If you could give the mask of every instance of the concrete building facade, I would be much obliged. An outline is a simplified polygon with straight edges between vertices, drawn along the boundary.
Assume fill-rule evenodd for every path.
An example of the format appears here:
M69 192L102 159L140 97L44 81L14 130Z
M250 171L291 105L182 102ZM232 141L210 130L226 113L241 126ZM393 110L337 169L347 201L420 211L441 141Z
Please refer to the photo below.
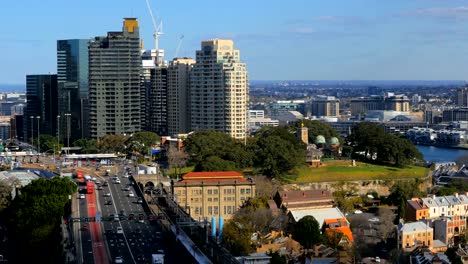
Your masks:
M97 37L90 42L89 53L89 76L90 120L90 136L93 138L99 138L107 134L122 134L126 133L130 134L141 130L141 103L140 76L142 67L138 21L134 18L125 18L123 25L123 30L120 32L108 32L107 36L103 37Z
M311 111L313 116L322 117L335 117L339 116L339 99L338 99L333 96L318 96L318 97L311 101Z
M190 73L195 62L192 58L175 58L170 64L168 68L167 85L167 118L168 134L171 135L190 132Z
M246 137L247 123L247 117L249 98L249 86L246 65L240 61L240 54L239 50L234 49L234 44L232 40L225 40L216 39L201 42L201 50L196 51L196 60L190 78L190 86L191 124L192 130L196 131L212 129L228 133L232 137L240 139Z

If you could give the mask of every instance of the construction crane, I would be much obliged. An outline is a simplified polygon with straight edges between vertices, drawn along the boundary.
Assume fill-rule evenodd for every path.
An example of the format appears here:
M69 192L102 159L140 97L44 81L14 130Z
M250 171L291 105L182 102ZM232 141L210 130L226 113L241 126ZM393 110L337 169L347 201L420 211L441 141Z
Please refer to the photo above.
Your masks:
M179 39L178 44L176 49L174 58L177 58L178 54L179 53L183 38L184 38L184 35L181 35Z
M160 60L159 41L159 36L163 34L162 29L162 27L163 25L161 20L159 24L157 24L150 5L149 0L146 0L147 7L151 17L154 29L153 38L154 36L155 48L156 55L155 60L155 64L159 66Z

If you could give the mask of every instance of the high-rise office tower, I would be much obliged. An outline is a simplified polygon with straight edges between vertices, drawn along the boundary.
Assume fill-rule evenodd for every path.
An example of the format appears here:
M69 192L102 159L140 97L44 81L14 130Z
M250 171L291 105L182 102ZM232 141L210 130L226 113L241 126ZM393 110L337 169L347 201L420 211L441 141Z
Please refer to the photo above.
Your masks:
M455 99L455 104L461 107L468 107L468 87L461 87L457 89Z
M43 75L26 75L26 92L27 104L26 109L24 112L24 139L31 143L32 138L36 139L41 134L55 135L57 127L56 117L58 108L57 101L57 74L45 74Z
M249 100L249 89L247 72L245 63L240 62L240 54L239 50L234 49L233 41L229 40L225 40L215 39L216 40L203 41L201 45L201 50L196 51L196 61L191 73L190 82L191 128L196 131L210 129L226 132L235 138L246 138L248 104Z
M89 94L88 77L88 50L89 40L85 39L72 39L68 40L57 40L57 71L58 93L58 113L57 120L59 127L58 135L62 139L66 139L73 143L77 139L89 137L88 114L89 110L88 101Z
M90 116L90 136L93 138L98 138L108 134L119 134L136 132L141 130L141 101L140 78L142 67L138 21L134 18L125 18L122 32L108 32L107 36L103 37L97 37L89 43L89 94Z
M168 134L171 135L181 133L186 133L190 132L190 82L190 73L195 62L195 60L188 58L175 58L170 64L168 68L167 87L167 118Z

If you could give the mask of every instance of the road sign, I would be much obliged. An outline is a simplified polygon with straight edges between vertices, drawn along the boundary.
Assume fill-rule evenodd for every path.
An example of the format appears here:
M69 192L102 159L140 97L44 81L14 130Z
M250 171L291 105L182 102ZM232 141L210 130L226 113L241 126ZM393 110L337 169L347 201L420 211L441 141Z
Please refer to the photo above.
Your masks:
M101 222L101 219L102 215L101 211L96 211L96 213L95 218L96 222Z

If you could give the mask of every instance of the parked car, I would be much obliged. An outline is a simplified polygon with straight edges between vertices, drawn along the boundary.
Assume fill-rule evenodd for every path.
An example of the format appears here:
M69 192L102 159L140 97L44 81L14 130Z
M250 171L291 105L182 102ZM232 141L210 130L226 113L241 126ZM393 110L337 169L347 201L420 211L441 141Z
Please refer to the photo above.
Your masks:
M123 234L123 228L121 227L117 227L117 229L116 233L119 234Z
M85 199L85 195L84 194L80 194L79 197L79 199Z
M134 194L131 190L128 194L129 197L134 197Z

